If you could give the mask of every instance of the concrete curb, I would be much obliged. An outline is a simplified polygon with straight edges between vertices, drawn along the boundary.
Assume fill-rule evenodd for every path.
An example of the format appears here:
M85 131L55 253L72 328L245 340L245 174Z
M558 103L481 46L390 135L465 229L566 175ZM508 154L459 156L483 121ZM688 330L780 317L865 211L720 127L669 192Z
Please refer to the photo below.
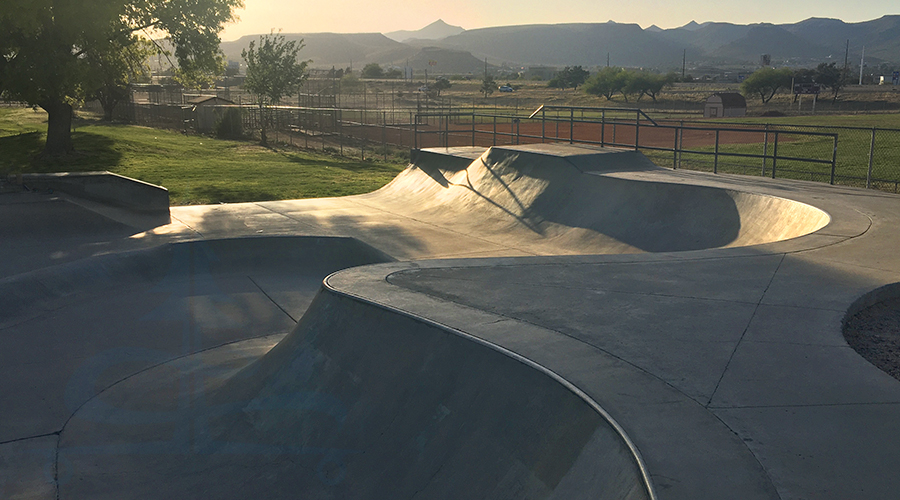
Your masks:
M50 189L81 198L104 203L142 213L169 213L169 194L166 188L106 171L95 171L93 172L76 172L23 174L9 180L38 189Z

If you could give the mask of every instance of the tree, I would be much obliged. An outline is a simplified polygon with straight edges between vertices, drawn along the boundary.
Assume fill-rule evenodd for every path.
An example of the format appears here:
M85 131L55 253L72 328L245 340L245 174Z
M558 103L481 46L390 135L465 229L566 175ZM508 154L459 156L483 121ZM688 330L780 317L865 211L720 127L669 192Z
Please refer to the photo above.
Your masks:
M587 70L585 70L580 66L576 66L572 67L566 66L563 70L558 72L548 83L548 87L566 89L571 87L576 91L578 86L584 83L590 74Z
M74 106L95 93L102 85L103 78L97 76L97 62L129 46L146 33L167 36L173 45L180 80L189 83L197 82L204 75L222 68L224 61L219 51L219 33L226 22L233 20L233 10L242 6L242 0L96 0L88 2L81 0L1 0L0 9L0 78L4 98L20 100L43 108L48 114L47 137L44 154L57 155L72 152L71 127Z
M493 77L493 76L486 74L482 80L482 84L479 90L483 93L485 98L492 94L497 85Z
M625 90L628 94L637 94L638 101L645 95L649 95L655 103L658 96L662 89L671 84L676 77L674 74L664 75L660 75L642 71L637 72L633 71L626 71L628 77L626 81Z
M283 97L296 93L306 77L306 67L310 61L298 61L298 53L304 46L302 40L286 41L283 35L276 33L260 36L258 47L255 41L251 41L248 48L241 52L247 66L244 88L255 96L260 112L261 134L261 145L267 145L266 126L267 120L264 114L268 105L278 104Z
M583 91L589 94L605 97L609 101L616 94L623 90L628 80L628 75L626 71L621 68L615 67L605 67L589 78L584 84Z
M432 89L437 92L437 96L440 96L441 92L444 90L451 88L452 85L449 80L443 77L440 77L435 80L431 86Z
M384 77L384 70L376 63L368 63L363 69L361 73L361 78L372 79L378 79Z
M741 84L742 91L746 94L754 94L759 95L763 104L768 103L780 89L789 87L792 79L793 73L790 69L786 68L781 69L763 68L749 75Z
M823 86L832 90L833 94L833 98L832 102L835 102L839 93L843 88L848 80L847 70L836 67L836 63L831 63L820 63L815 70L815 81Z
M140 80L149 78L149 69L146 63L148 58L154 51L154 45L148 40L139 38L133 35L127 45L121 46L118 50L114 50L104 53L91 55L91 63L95 70L91 72L100 79L99 86L93 95L100 103L104 112L104 120L111 121L115 107L122 101L129 97L129 84Z

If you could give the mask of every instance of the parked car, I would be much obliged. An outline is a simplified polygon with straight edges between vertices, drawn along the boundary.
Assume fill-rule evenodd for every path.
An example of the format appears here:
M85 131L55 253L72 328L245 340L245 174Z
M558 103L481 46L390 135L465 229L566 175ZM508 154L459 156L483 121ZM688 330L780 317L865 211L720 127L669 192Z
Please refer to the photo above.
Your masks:
M424 85L416 89L420 92L429 92L430 90L430 88L426 85Z
M498 88L498 90L501 92L513 92L514 90L514 88L508 85L503 85Z

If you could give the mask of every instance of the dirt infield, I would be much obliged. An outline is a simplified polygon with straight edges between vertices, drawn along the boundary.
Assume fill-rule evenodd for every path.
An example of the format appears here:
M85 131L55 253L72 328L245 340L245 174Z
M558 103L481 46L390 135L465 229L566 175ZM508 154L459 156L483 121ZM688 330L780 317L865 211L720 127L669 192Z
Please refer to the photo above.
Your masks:
M767 134L759 129L737 130L714 130L679 128L673 125L642 125L638 128L635 124L629 123L545 122L522 123L511 119L504 122L478 123L442 123L394 126L356 124L343 126L343 134L375 143L382 143L419 148L433 147L480 146L528 144L547 142L567 142L592 143L610 146L633 147L638 143L643 148L687 149L715 147L717 133L719 144L765 144ZM782 132L780 142L792 141L791 137ZM768 139L770 144L773 140L771 132Z

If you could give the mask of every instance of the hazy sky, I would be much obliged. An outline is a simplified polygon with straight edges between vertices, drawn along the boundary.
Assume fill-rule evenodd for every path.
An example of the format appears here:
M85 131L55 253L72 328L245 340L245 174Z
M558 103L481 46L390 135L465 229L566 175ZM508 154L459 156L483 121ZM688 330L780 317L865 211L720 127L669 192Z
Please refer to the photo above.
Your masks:
M522 24L585 22L605 22L636 23L645 28L654 24L662 28L679 27L693 20L700 22L713 21L746 24L765 22L778 24L796 22L812 17L829 17L851 22L865 21L900 12L897 0L793 0L787 1L765 0L696 0L690 3L667 0L621 0L617 1L569 0L549 3L545 0L381 0L374 1L354 0L245 0L245 8L237 12L241 20L227 26L222 36L222 40L233 40L243 35L267 33L273 29L289 33L337 32L341 33L384 32L419 29L438 19L467 29Z

